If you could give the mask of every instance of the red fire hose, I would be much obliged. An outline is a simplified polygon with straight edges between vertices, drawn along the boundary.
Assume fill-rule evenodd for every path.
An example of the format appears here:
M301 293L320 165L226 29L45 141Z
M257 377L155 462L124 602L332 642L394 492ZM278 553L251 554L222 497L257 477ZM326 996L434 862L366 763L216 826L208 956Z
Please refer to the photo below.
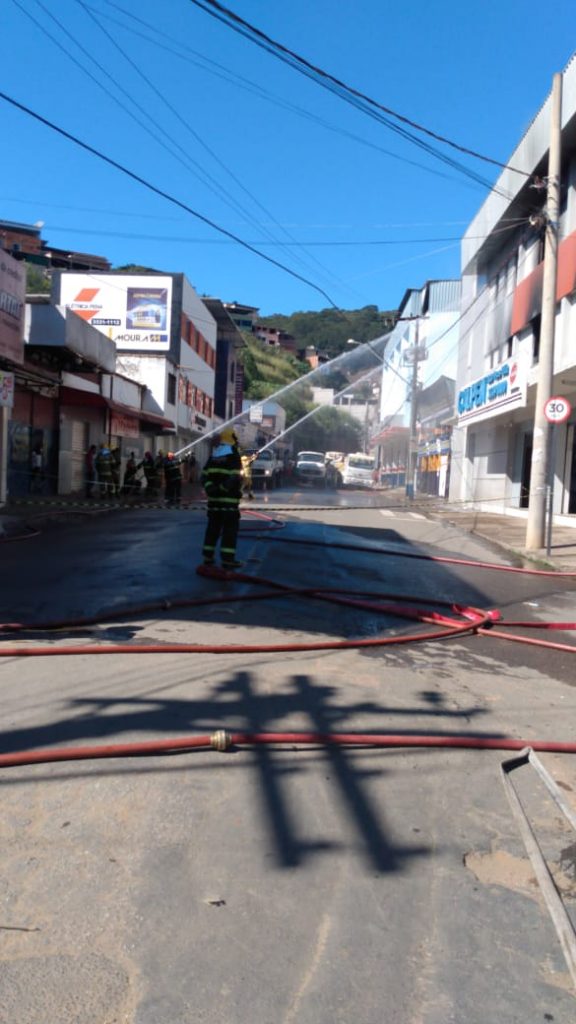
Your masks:
M292 596L302 596L434 625L435 629L393 637L272 644L234 645L155 644L37 646L33 647L0 647L0 657L21 657L96 654L207 653L238 654L369 648L441 639L474 633L575 653L576 647L505 633L502 627L576 630L576 623L504 622L497 610L483 610L438 600L432 602L440 611L407 602L420 602L420 597L328 588L293 588L277 582L250 575L209 570L202 574L233 582L243 582L267 588L257 593L193 599L184 598L116 609L91 617L31 623L6 623L0 626L0 632L9 633L62 630L125 618L132 615L173 608ZM219 730L212 735L99 746L87 746L0 754L0 768L60 761L184 753L193 749L218 749L265 744L281 745L368 746L379 748L406 747L429 747L492 750L520 750L530 745L534 750L576 754L576 743L472 736L436 735L281 733L229 733ZM572 577L576 574L518 568L446 557L375 549L358 545L336 544L331 546L378 554L493 570L542 576ZM493 622L499 622L500 630L492 629Z
M272 732L254 733L217 731L211 735L191 736L120 744L32 750L0 755L0 768L68 761L177 754L199 749L227 750L233 747L267 745L357 746L379 748L443 748L477 750L521 750L528 747L538 751L576 754L576 743L519 739L504 737L484 737L459 735L331 733Z

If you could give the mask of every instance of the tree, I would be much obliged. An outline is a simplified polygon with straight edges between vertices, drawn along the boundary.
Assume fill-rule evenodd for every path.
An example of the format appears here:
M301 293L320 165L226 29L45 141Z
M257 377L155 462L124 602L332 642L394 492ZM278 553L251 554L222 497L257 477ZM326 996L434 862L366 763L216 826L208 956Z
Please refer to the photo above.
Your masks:
M323 406L316 414L294 429L291 434L295 451L309 450L325 452L327 451L354 452L362 449L362 425L350 414L333 406Z
M246 397L250 399L262 399L270 396L287 384L297 380L310 370L309 365L298 360L290 354L281 349L269 346L264 342L250 334L244 334L245 346L242 353L242 357L244 372L244 388Z
M397 314L393 311L380 311L376 305L369 305L357 310L343 310L325 309L318 312L297 312L290 315L276 314L259 319L261 324L275 327L292 335L296 340L299 347L314 346L320 353L331 358L343 352L350 337L360 342L365 342L381 336L391 330L395 323Z
M26 265L26 292L28 295L35 294L50 294L51 288L51 277L47 270L27 262Z

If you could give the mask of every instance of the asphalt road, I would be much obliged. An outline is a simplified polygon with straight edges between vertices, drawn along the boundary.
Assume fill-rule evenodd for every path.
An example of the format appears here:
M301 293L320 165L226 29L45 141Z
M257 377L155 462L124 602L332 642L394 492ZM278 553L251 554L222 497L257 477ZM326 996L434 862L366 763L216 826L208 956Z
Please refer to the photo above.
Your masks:
M430 749L393 750L262 748L7 769L0 776L0 1023L17 1024L449 1024L574 1022L576 1003L562 953L499 779L503 753ZM574 656L473 636L386 648L297 653L113 655L0 659L3 717L0 745L4 751L169 737L227 729L469 734L574 740ZM202 512L152 510L62 518L45 524L38 536L2 547L1 619L13 622L103 614L99 625L51 635L48 642L254 644L407 633L415 627L396 617L294 597L240 603L252 584L205 580L195 574L205 525ZM407 509L381 508L382 495L284 490L256 501L286 525L278 529L247 513L238 549L248 572L300 587L323 586L411 596L423 605L443 600L502 610L508 618L576 621L576 588L570 583L408 558L406 554L437 554L507 563L504 552ZM527 767L517 782L568 909L576 900L576 840ZM222 603L106 622L106 610L148 601L210 596L230 598ZM576 765L569 755L541 755L576 810ZM47 643L40 631L19 644Z

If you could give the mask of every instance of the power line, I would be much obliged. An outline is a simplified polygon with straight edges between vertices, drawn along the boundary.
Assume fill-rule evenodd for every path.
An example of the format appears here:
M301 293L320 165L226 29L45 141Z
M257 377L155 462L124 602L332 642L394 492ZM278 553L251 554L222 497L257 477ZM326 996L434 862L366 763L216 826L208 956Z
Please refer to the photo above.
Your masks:
M484 180L478 181L471 179L468 183L456 177L392 151L339 126L332 123L304 108L278 96L242 75L233 72L190 47L185 47L177 40L110 0L102 0L109 6L121 12L131 19L129 25L107 13L107 19L163 50L231 84L236 88L241 88L274 105L291 112L328 130L408 165L450 181L459 181L461 185L488 187ZM151 30L153 37L135 29L134 20ZM181 53L172 46L168 46L160 42L159 36L181 47L186 53ZM102 13L90 7L97 14ZM195 55L195 60L190 54Z
M43 199L24 199L20 196L0 196L0 203L17 203L21 206L30 206L45 207L52 210L70 210L80 213L93 213L104 214L114 217L124 217L148 220L175 221L179 223L178 218L150 213L132 213L128 210L108 210L103 207L83 206L61 203L53 203L49 200ZM370 226L375 228L386 227L449 227L462 224L469 224L469 220L407 220L384 223L371 223ZM291 222L289 227L329 227L348 228L366 226L364 222L357 224L308 223L300 224ZM526 223L527 217L500 217L500 223L521 224ZM69 228L59 226L51 230L69 230ZM474 238L488 238L488 236L474 236ZM197 242L209 240L192 239ZM173 241L166 237L165 241ZM151 239L158 237L150 235ZM314 244L309 242L304 244L309 245Z
M195 174L212 191L217 194L251 226L254 227L254 221L247 210L233 196L227 189L216 181L205 171L200 163L189 156L187 152L169 132L133 96L94 56L77 38L73 37L66 27L45 5L41 0L35 0L36 4L58 27L64 36L76 44L83 54L89 58L97 68L146 118L145 123L97 77L86 67L43 25L28 11L22 5L19 0L13 0L16 6L85 74L146 132L147 137L151 135L167 152ZM123 56L155 91L163 98L115 40L111 40ZM167 138L181 155L176 152L151 130L149 122L156 126L159 132ZM180 118L199 143L204 145L201 139L187 123ZM273 220L272 214L261 205L262 211ZM174 114L179 117L178 113L166 99L167 104ZM333 276L333 280L342 287L348 287L343 283ZM273 234L265 228L265 233L275 241ZM206 150L217 160L217 156L205 145ZM103 26L99 26L106 35L111 38ZM76 0L84 8L83 0ZM301 264L305 266L305 261L298 259ZM90 18L94 17L87 11ZM231 176L237 181L231 171Z
M164 94L144 72L102 23L99 12L97 12L82 0L76 0L77 4L95 24L138 75L167 108L184 128L191 134L193 138L212 158L219 166L263 213L276 223L275 218L240 180L231 169L206 142L190 123L167 98ZM314 261L328 278L342 287L346 287L344 283L335 278L318 260ZM234 201L235 206L244 213L246 222L254 226L254 220L245 208ZM296 257L302 266L310 268L310 264L300 257ZM264 231L273 242L277 241L269 230L265 228ZM224 193L232 198L226 189ZM222 190L221 185L216 186ZM282 242L276 243L281 246ZM262 244L259 240L257 244Z
M251 244L265 247L276 246L284 248L292 246L323 247L352 247L393 246L445 242L462 242L462 235L453 236L430 238L389 239L347 241L343 240L327 241L316 241L310 240L289 242L275 241L247 240ZM48 223L47 228L52 232L58 232L119 238L188 244L219 245L233 244L232 242L219 239L194 237L178 235L164 235L145 233L112 231L103 229L81 228L58 225ZM467 236L467 240L481 240L490 237L494 232L489 235L481 235ZM525 217L518 224L525 223ZM511 227L502 230L511 230Z
M328 90L399 135L459 172L483 188L492 190L509 200L512 196L496 188L493 189L490 181L479 174L440 151L382 115L359 100L336 89L324 81L319 80L310 73L301 68L295 68ZM396 159L400 159L407 163L422 167L423 165L392 153L353 134L342 129L338 133L345 136L349 136L367 146L384 152ZM212 15L229 27L250 39L268 52L292 66L295 66L281 55L253 39L236 26L230 24L214 12L207 9L206 13ZM337 130L333 126L312 114L303 112L303 116L322 124L330 130ZM130 17L132 22L134 16L111 0L103 0L106 4L120 11ZM155 27L148 26L155 34L154 44L161 46L157 39L158 32ZM443 177L451 177L429 168L423 168L432 173L439 174ZM142 19L137 18L141 24L148 25ZM166 38L172 38L163 33L159 33ZM131 24L130 30L134 31Z
M14 4L86 75L101 89L145 131L146 137L150 136L173 157L194 174L212 191L225 201L250 224L251 220L247 213L228 191L220 185L204 170L199 162L190 157L188 153L152 115L122 85L95 57L77 38L73 37L66 27L44 4L41 0L34 1L58 27L63 35L75 43L80 50L96 67L136 108L147 119L143 121L98 78L86 67L43 25L28 11L24 8L19 0L13 0ZM174 150L150 128L150 122L174 146Z
M517 169L459 145L451 140L432 131L385 106L343 82L276 41L248 22L238 16L215 0L189 0L197 7L303 75L380 122L390 129L441 160L494 191L511 198L501 190L492 187L491 183L473 171L442 153L398 124L388 120L390 116L445 144L489 163L516 171ZM526 177L531 177L526 172L518 171Z
M164 221L168 220L179 222L178 218L162 215L142 213L133 213L126 210L86 207L75 205L54 203L50 200L23 198L19 196L0 196L0 202L8 202L31 206L108 215L118 217L145 219ZM434 221L371 223L372 228L388 228L439 227L468 225L470 220L453 220L451 221ZM307 223L301 224L290 222L289 227L322 228L333 228L348 229L366 225L365 221L360 224L324 223ZM526 222L527 216L511 218L500 218L500 222L518 224ZM65 227L57 230L67 230Z
M73 143L140 184L147 189L198 219L220 233L236 242L242 247L287 273L294 278L304 283L323 296L334 309L338 309L336 304L325 290L318 285L261 251L232 232L222 227L215 222L157 186L153 184L107 155L5 93L0 90L0 98Z
M216 0L189 0L215 18L218 10L225 18L246 30L255 42L259 40L290 59L291 66L306 68L315 75L327 80L341 89L400 121L438 141L467 155L472 156L485 162L503 169L508 169L529 178L531 174L462 145L447 137L443 136L382 104L315 65L294 51L273 39L265 33L224 6ZM213 11L209 10L208 5L217 10ZM223 20L220 16L218 20Z

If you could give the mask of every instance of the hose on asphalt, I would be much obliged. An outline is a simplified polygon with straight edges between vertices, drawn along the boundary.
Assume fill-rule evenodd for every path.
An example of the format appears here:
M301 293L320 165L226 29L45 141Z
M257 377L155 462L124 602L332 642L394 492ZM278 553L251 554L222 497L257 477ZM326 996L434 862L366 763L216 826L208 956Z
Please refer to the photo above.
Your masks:
M85 760L182 754L201 749L213 749L221 751L248 746L271 745L275 746L360 747L383 748L427 748L481 750L522 750L527 747L543 752L576 754L576 743L483 736L411 734L328 733L276 732L253 733L218 730L212 734L118 744L57 748L49 748L0 754L0 769L38 764Z
M433 608L421 608L419 597L331 588L295 588L261 577L219 570L206 570L201 574L225 581L247 583L266 588L259 593L167 600L103 612L96 616L36 623L4 623L0 627L3 633L21 633L33 631L62 631L157 610L292 596L303 596L433 625L435 629L397 636L265 645L130 644L15 647L0 647L0 657L18 657L93 654L205 653L226 654L374 648L474 634L487 635L576 653L576 647L527 638L493 629L495 621L502 627L575 630L576 623L535 623L526 621L504 622L496 609L484 610L435 599ZM193 749L211 748L219 750L264 744L295 745L394 747L428 747L491 750L520 750L530 745L534 750L576 754L576 743L495 737L413 734L229 733L219 730L211 735L121 744L26 751L0 755L0 768L62 761L184 753ZM552 573L475 561L354 545L337 544L330 546L378 554L420 559L447 564L465 565L473 568L552 576L571 576L575 573Z
M40 631L45 632L70 630L157 611L235 602L263 600L291 596L322 600L372 612L436 625L441 628L432 631L407 633L400 636L296 643L244 645L149 644L0 647L0 657L24 657L93 654L124 654L179 653L196 654L281 653L385 646L437 640L469 633L474 633L570 653L576 653L576 647L507 633L492 628L496 621L500 627L557 630L576 630L575 622L551 623L520 621L505 622L496 609L484 610L463 607L455 603L433 601L435 607L448 608L452 614L448 615L408 603L422 598L412 596L328 588L294 588L276 581L253 575L200 567L198 574L223 581L247 583L268 589L259 593L213 596L205 598L176 598L102 611L98 615L30 623L10 622L0 624L0 633L10 634ZM506 566L494 563L337 542L331 544L331 549L349 550L376 555L419 560L442 564L451 564L476 569L538 576L571 577L574 573L560 573ZM267 522L267 528L276 530L286 525L280 520L249 510L250 514ZM276 542L318 546L321 542L275 536ZM255 534L258 539L267 538L266 534Z

